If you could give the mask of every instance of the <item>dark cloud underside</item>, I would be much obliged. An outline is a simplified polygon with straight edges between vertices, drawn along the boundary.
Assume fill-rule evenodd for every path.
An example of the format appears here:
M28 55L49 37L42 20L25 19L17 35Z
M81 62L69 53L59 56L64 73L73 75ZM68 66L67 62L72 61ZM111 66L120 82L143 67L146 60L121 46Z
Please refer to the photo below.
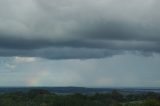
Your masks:
M94 0L93 1L89 0L70 0L66 1L64 0L60 1L56 0L51 1L49 0L27 0L29 1L21 0L14 0L16 1L8 0L0 0L0 56L20 56L41 57L51 59L73 59L102 58L123 53L126 51L136 51L144 53L160 53L160 23L159 6L160 2L157 0L125 0L121 1L117 0L102 0L98 1Z

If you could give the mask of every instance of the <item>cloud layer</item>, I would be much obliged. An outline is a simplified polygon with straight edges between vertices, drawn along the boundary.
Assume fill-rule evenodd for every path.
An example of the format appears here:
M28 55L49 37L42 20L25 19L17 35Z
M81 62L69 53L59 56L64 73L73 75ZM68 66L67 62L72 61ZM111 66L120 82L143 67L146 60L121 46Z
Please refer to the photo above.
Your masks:
M51 59L74 59L101 58L118 54L123 53L126 51L136 51L144 53L160 53L160 20L159 22L160 16L159 14L160 8L159 6L160 2L159 0L121 0L123 1L115 0L66 0L26 0L28 1L22 0L0 0L0 56L20 56L39 57Z

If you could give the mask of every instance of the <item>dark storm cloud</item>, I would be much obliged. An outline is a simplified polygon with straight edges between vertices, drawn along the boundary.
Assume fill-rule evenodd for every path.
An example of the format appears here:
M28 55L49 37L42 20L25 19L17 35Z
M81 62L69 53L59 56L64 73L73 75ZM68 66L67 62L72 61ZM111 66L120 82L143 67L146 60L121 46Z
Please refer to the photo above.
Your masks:
M101 1L93 0L94 1L88 0L66 0L68 1L62 0L63 1L55 0L26 0L28 1L20 0L14 0L16 1L8 0L0 0L0 56L22 56L41 57L51 59L70 59L75 58L79 59L96 58L102 58L122 53L126 51L136 51L144 53L160 53L160 22L159 20L160 16L158 12L160 10L159 6L160 2L157 0L125 0L121 1L117 0L99 0Z
M10 56L14 56L31 57L40 57L50 59L81 59L98 58L103 58L107 56L111 56L114 55L119 54L123 51L101 49L94 49L76 48L72 49L74 48L44 48L46 49L26 50L22 50L0 49L0 52L1 56L5 56L3 57Z

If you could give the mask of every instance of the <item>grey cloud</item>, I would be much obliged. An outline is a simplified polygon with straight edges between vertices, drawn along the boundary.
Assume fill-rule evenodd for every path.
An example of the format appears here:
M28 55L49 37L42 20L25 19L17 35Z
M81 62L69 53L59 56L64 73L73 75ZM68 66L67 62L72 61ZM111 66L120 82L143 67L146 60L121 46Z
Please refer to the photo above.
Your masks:
M27 56L40 57L52 59L64 59L77 58L81 59L90 58L101 58L114 55L121 53L125 51L137 51L145 53L160 53L160 35L160 24L159 20L160 16L158 12L160 10L159 6L160 2L157 0L125 0L121 1L117 0L99 0L101 1L93 0L66 0L68 1L62 0L52 0L54 1L46 0L14 0L16 1L8 0L0 0L0 56Z
M0 52L1 56L6 56L4 57L10 56L14 56L31 57L40 57L50 59L82 59L99 58L103 58L107 56L111 56L114 55L119 54L123 51L112 50L108 49L93 49L77 48L43 48L45 49L27 50L18 50L4 49L0 49Z

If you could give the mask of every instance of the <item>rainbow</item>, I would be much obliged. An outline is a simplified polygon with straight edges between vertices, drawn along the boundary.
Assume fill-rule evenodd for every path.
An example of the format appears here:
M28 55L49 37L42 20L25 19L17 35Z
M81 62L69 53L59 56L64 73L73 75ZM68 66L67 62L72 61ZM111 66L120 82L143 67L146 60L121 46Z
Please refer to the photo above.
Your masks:
M50 74L50 72L46 70L40 70L42 71L38 71L38 73L32 73L32 75L28 78L26 80L27 85L30 86L41 86L43 81L48 78L48 77Z

